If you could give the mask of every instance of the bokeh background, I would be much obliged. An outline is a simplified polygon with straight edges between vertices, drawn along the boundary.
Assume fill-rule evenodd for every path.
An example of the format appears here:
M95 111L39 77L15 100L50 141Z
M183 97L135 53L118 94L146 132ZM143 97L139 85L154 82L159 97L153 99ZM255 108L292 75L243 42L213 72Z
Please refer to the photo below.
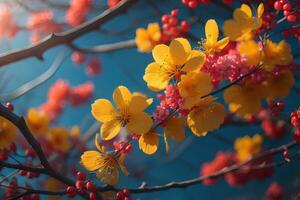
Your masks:
M48 88L59 79L67 80L71 85L77 85L89 80L93 82L95 86L93 97L89 102L75 108L67 106L55 124L70 127L77 124L81 126L84 133L95 121L90 113L90 105L96 98L105 98L112 99L112 93L115 87L122 85L127 86L132 91L138 91L155 98L156 94L147 89L146 85L142 78L146 66L152 59L151 54L140 53L134 48L105 53L100 53L96 55L101 61L102 71L99 75L91 78L84 73L84 65L75 66L70 57L72 50L65 46L60 46L49 50L44 55L44 61L40 61L34 58L23 60L0 68L0 96L6 95L23 84L37 77L48 69L57 55L62 54L67 56L57 72L48 80L23 96L13 101L17 112L25 115L29 107L38 107L46 101ZM259 126L251 125L240 125L236 126L225 126L203 138L198 138L188 132L186 140L180 144L172 144L168 156L165 152L162 138L160 138L161 145L158 152L153 156L148 156L139 151L137 145L126 161L130 176L126 177L121 176L119 187L138 187L144 180L150 185L157 185L167 183L171 181L181 181L199 176L200 165L207 161L211 161L219 150L232 150L234 138L247 134L263 133ZM192 26L192 33L200 39L203 35L203 24L207 19L214 18L221 27L224 20L232 16L230 9L219 4L200 6L192 11L182 5L180 0L142 0L124 13L105 24L102 28L118 34L106 34L101 31L90 33L76 40L76 44L81 47L86 47L103 44L108 44L134 38L136 27L146 27L149 22L160 22L160 12L168 13L175 8L180 8L179 18L186 19L197 16L199 20ZM288 165L275 169L275 174L270 178L260 181L253 181L241 187L231 187L222 179L212 186L195 185L184 189L175 189L159 192L133 195L133 199L152 200L164 199L177 200L187 199L192 200L204 199L215 200L226 199L230 200L235 199L264 199L264 193L269 184L274 181L281 183L288 194L293 192L300 191L300 180L299 161L295 160ZM14 49L25 47L30 43L28 31L22 31L12 40L0 40L0 47L1 53ZM300 93L293 89L291 94L285 101L287 106L283 113L287 119L290 112L298 106L300 101ZM286 133L283 139L277 140L265 139L264 148L275 147L289 141L292 137L292 133ZM26 23L27 13L21 8L16 7L18 24ZM55 18L59 21L64 21L64 12L55 10ZM292 40L293 53L299 51L299 43ZM95 0L95 6L105 6L105 0ZM90 13L89 18L99 14L97 10ZM241 2L235 2L231 7L238 7ZM155 108L155 104L149 110L149 114ZM192 41L192 45L196 48L198 44ZM219 98L222 102L222 94L218 94ZM93 142L89 147L94 148ZM280 35L275 41L281 39ZM6 2L2 0L0 4Z

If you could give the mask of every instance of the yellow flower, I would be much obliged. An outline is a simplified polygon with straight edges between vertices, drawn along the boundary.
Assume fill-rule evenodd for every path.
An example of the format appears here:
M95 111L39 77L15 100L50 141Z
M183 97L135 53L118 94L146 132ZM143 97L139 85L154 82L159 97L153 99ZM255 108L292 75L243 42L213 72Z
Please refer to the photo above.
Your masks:
M191 108L200 101L200 97L206 95L211 92L212 88L211 79L208 73L204 73L199 71L193 71L181 76L181 80L178 84L178 88L179 90L180 96L184 98L184 108L189 109Z
M60 151L64 152L68 151L70 147L69 136L68 130L63 127L51 127L49 131L48 136L49 140L55 149Z
M17 129L16 128L11 122L4 118L0 116L0 149L4 148L8 148L11 142L12 143L16 138L16 133Z
M173 140L176 142L180 142L184 140L185 139L184 124L183 120L179 118L172 117L166 120L168 121L165 122L164 137L164 141L166 146L166 150L167 154L169 150L168 136L170 136L172 140Z
M149 23L147 29L142 28L138 28L136 31L136 35L135 40L137 46L140 52L150 52L153 48L153 47L159 43L161 36L160 28L158 23Z
M255 66L259 64L261 60L262 54L262 53L259 48L258 44L253 40L247 40L249 41L244 41L240 42L238 50L239 50L239 52L242 56L246 56L247 60L246 59L246 64L249 66Z
M224 98L226 103L229 104L229 110L241 116L245 116L246 117L255 113L258 112L261 107L261 100L264 96L264 90L263 86L246 84L246 85L241 86L237 85L232 86L224 91Z
M202 45L205 50L208 54L213 54L214 52L218 52L222 50L228 44L229 40L228 36L218 41L219 34L219 30L216 21L212 19L211 19L207 21L205 25L205 32L206 38L203 43Z
M157 133L153 131L150 131L140 136L139 141L139 147L144 153L149 155L153 154L157 151L159 142Z
M44 188L48 191L57 191L63 189L64 189L64 185L59 181L55 180L57 179L52 178L48 178L44 183ZM60 197L58 196L48 196L48 199L51 200L60 200Z
M34 108L30 108L28 111L27 115L27 119L26 121L29 128L31 132L35 135L43 135L47 134L48 128L49 130L49 125L50 119L45 115L39 112Z
M81 155L81 159L80 164L84 167L89 171L97 171L96 174L97 178L99 179L106 184L113 185L117 184L117 183L119 179L119 173L118 168L119 166L121 170L127 177L128 173L124 164L125 155L123 154L108 154L105 152L103 147L99 145L97 136L96 134L95 142L96 148L97 146L98 151L86 151Z
M249 159L250 159L261 151L262 147L263 139L259 134L257 134L252 137L248 136L241 137L236 139L234 143L234 148L237 154L237 157L240 162L243 162L248 160Z
M239 8L235 9L233 15L233 19L227 20L224 23L223 28L225 36L229 37L230 41L235 41L248 40L254 37L253 36L254 31L260 28L262 23L262 19L261 18L264 11L264 7L262 3L258 6L256 13L256 16L253 16L251 9L248 5L244 4Z
M77 125L75 126L73 126L70 131L70 136L76 138L78 138L80 136L81 132L81 130L79 126Z
M281 41L277 44L269 40L267 40L265 45L264 48L263 58L262 60L263 64L263 68L267 70L268 71L272 71L276 65L286 65L290 64L293 59L292 52L291 54L291 49L290 45L283 40Z
M293 86L295 82L292 72L288 70L284 71L281 71L279 75L274 77L272 76L264 82L262 83L265 85L266 89L267 99L270 100L274 100L277 98L284 98L289 95L290 91Z
M202 99L195 108L193 108L191 112L189 112L187 119L187 123L192 132L197 136L205 136L209 130L210 131L217 129L224 121L224 117L225 119L226 112L223 106L223 105L213 101L213 97L209 96L209 97Z
M135 134L140 134L147 133L150 129L152 125L152 120L150 116L143 111L152 103L152 99L147 99L147 97L139 93L131 93L127 88L123 86L119 86L114 90L113 97L114 101L116 105L117 109L114 108L110 101L103 99L99 99L95 101L92 105L92 114L95 119L103 123L101 127L101 135L102 139L107 140L113 139L116 135L117 136L121 129L121 127L125 127L128 132Z
M203 65L205 61L205 56L201 51L192 50L188 40L181 38L176 38L170 43L170 47L164 44L160 44L154 47L152 54L155 62L150 63L145 70L145 74L143 78L147 83L148 88L154 91L159 91L165 89L171 79L180 75L184 72L192 71L193 70L200 69Z

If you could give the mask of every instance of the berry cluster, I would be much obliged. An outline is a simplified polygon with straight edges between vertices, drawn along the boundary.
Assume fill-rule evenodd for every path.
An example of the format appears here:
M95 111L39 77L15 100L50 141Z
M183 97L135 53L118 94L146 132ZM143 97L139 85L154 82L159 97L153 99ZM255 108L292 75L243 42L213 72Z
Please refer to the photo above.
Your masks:
M131 196L129 190L127 189L122 189L121 191L117 192L116 196L116 200L131 200Z
M71 87L66 81L62 80L57 80L56 83L51 86L48 93L48 97L47 101L43 104L41 106L39 111L46 115L53 121L62 113L63 109L64 106L68 103L69 103L73 106L77 106L87 101L92 95L94 88L93 84L91 82L87 82L83 84L79 85L75 87Z
M96 200L97 196L96 194L97 190L97 186L93 183L90 181L86 181L86 174L82 172L77 172L77 180L75 184L75 188L74 186L68 186L66 190L67 192L68 197L72 198L76 196L78 194L83 194L87 191L89 191L89 200Z
M170 14L164 14L161 19L163 32L162 33L161 39L163 43L165 43L177 37L182 37L190 30L190 26L186 20L179 21L177 17L179 10L177 9L173 9Z
M299 7L298 7L294 10L293 11L291 3L287 0L278 0L274 2L274 8L276 11L280 11L283 10L283 15L286 17L287 21L292 23L298 21L300 16L299 13Z
M294 138L296 142L300 142L300 109L299 107L296 111L292 112L290 116L291 122L291 124L297 129L294 132Z

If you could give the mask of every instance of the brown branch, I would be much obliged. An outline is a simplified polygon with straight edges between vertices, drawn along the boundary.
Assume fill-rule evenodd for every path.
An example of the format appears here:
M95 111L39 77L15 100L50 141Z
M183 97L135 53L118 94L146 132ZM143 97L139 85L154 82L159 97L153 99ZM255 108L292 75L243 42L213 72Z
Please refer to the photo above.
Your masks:
M187 180L179 182L170 182L166 184L162 185L143 187L128 190L132 193L143 193L161 191L177 188L186 188L186 187L201 183L202 181L207 179L218 178L228 173L233 172L252 162L260 159L264 157L276 154L281 152L284 150L289 149L297 145L299 145L295 142L289 142L291 143L274 148L268 150L261 153L254 157L253 158L241 163L232 165L230 167L226 167L219 171L210 175L197 177L197 178ZM115 188L111 186L105 186L107 187L99 188L100 191L119 191L120 189ZM257 166L259 167L256 167L261 169L265 167L271 167L267 165L265 166ZM278 166L279 166L283 164L278 164ZM277 166L275 163L274 166Z
M66 31L61 33L54 33L48 36L41 41L36 44L23 49L11 51L0 55L0 67L18 61L28 58L33 57L43 60L43 53L49 49L59 45L66 44L70 44L76 39L88 33L97 29L102 25L118 15L123 12L132 5L138 1L136 0L124 0L113 8L108 9L101 14L91 20L84 23L75 28Z
M24 192L19 194L14 197L8 199L11 200L15 200L19 199L24 196L26 196L32 194L36 194L52 196L62 196L68 193L65 190L61 191L53 191L43 190L39 190L23 187L17 186L19 187L12 187L5 185L0 185L0 187L11 189L18 189L26 191Z
M79 47L73 44L69 44L70 47L75 50L84 52L85 53L98 53L114 51L123 49L128 48L135 48L136 46L135 40L133 38L132 40L128 40L115 43L111 44L98 45L96 46L86 48L82 47Z
M6 95L0 96L0 101L5 102L14 100L22 96L35 88L39 86L45 82L49 79L56 73L59 68L63 63L67 57L63 52L60 52L53 62L49 69L42 74L40 75L36 78L26 83L19 87L15 90Z

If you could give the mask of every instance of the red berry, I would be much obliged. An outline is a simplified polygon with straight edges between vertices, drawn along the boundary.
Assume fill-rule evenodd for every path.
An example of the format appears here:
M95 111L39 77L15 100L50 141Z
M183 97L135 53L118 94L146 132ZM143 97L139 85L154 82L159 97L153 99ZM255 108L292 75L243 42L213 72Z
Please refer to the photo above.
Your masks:
M35 156L36 156L34 151L31 149L26 149L25 151L25 155L28 157L35 158Z
M96 192L97 190L97 186L91 182L89 180L86 184L87 191L88 190L92 192Z
M130 193L128 189L122 189L122 193L127 197L130 197Z
M190 26L187 21L183 20L182 22L181 20L181 30L184 32L188 32L190 30Z
M284 150L283 152L283 156L286 160L287 159L289 158L289 154L287 150Z
M283 8L283 4L281 2L277 1L274 3L274 9L278 11L279 11Z
M77 180L84 181L86 180L86 174L83 172L79 171L78 173L77 171Z
M82 64L85 60L84 54L82 52L76 51L72 53L72 61L76 64Z
M298 143L300 143L300 129L297 129L294 133L294 140Z
M66 191L69 198L70 196L71 198L76 196L76 188L72 186L68 186Z
M89 200L96 200L96 193L92 192L89 194Z
M182 3L186 5L188 4L190 0L182 0Z
M8 159L8 155L6 151L0 151L0 160L5 161Z
M179 23L178 22L177 18L173 17L171 17L168 21L168 22L171 26L175 26Z
M296 15L292 14L291 14L287 16L287 21L290 22L296 22L297 18Z
M161 20L163 24L164 24L168 23L169 17L170 19L169 15L166 14L162 16Z
M9 150L12 152L16 152L16 150L17 148L15 143L10 143Z
M6 104L6 108L11 111L15 110L14 109L14 105L10 102L7 102Z
M283 10L287 11L291 11L291 4L289 3L287 3L283 5Z
M196 8L198 4L196 0L190 0L188 3L188 5L190 8L195 9Z
M233 0L223 0L223 3L226 4L232 4L233 2Z
M19 172L19 175L24 176L27 174L27 171L23 170L19 170L18 174Z
M30 179L34 178L35 176L36 175L32 172L27 172L26 176Z
M168 31L170 30L171 26L168 24L163 24L163 30Z
M276 105L281 111L285 106L285 103L283 102L277 102Z
M84 187L84 181L79 180L78 179L75 183L76 188L79 189L85 188Z
M171 26L170 31L174 37L177 37L180 33L178 29L179 28L173 27L172 28Z
M286 18L288 16L292 13L290 11L286 11L286 9L283 13Z
M171 11L171 16L176 17L178 15L179 9L175 9Z
M38 194L32 194L30 199L33 200L39 200L40 198Z
M124 199L124 195L122 191L118 191L120 192L117 192L116 196L116 200L123 200Z

